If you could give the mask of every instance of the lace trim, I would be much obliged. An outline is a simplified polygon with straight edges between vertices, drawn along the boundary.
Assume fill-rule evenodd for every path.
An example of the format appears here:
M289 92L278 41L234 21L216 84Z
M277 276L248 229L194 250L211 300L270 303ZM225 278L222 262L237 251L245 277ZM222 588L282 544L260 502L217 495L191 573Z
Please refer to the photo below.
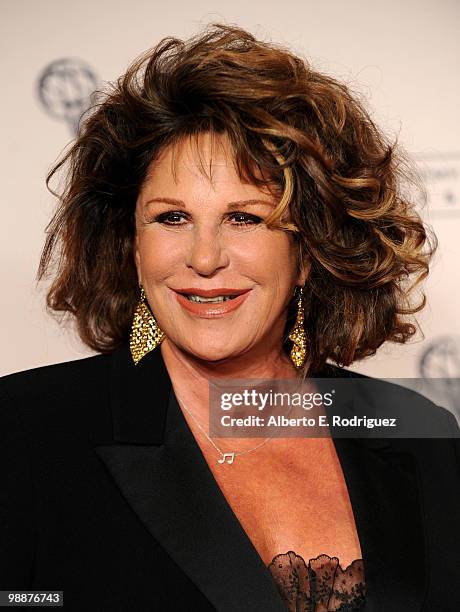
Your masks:
M338 558L322 554L315 558L309 560L308 566L302 557L290 550L289 552L275 556L268 568L282 597L286 604L289 612L349 612L363 608L365 600L365 587L363 565L362 559L355 559L344 571L340 565Z

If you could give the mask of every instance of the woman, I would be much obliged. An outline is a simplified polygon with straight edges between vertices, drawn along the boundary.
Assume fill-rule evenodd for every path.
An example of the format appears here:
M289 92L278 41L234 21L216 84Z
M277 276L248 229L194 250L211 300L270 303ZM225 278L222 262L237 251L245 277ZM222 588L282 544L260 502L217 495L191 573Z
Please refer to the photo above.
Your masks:
M417 330L405 317L424 307L410 304L408 280L416 284L426 276L434 244L401 188L403 160L344 85L317 72L287 50L258 40L240 28L216 24L188 41L166 38L136 62L84 120L74 146L47 179L68 163L67 183L48 233L38 277L54 274L47 301L50 310L72 314L81 339L99 355L5 376L1 382L2 479L0 589L63 590L67 610L355 610L458 610L458 596L447 589L459 578L453 534L459 532L459 478L454 439L213 438L207 433L211 379L283 379L297 381L335 377L363 378L342 368L375 352L385 341L404 342ZM448 412L429 403L432 422L454 422Z

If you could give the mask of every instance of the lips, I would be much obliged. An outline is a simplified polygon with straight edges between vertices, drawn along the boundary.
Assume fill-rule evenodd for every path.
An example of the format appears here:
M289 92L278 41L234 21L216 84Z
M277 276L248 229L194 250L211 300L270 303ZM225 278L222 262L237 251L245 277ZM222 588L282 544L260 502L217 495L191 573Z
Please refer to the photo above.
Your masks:
M175 289L176 293L184 295L197 295L201 297L210 298L220 296L224 296L233 295L238 296L248 292L251 289L226 288L204 289L188 287L189 288L185 288Z
M208 290L204 290L193 288L185 288L178 291L174 289L174 293L178 302L184 310L195 316L208 319L225 316L240 307L247 298L251 289L220 288ZM222 302L205 302L201 303L192 301L182 294L182 290L186 294L193 294L205 297L214 297L226 295L237 295L233 298Z

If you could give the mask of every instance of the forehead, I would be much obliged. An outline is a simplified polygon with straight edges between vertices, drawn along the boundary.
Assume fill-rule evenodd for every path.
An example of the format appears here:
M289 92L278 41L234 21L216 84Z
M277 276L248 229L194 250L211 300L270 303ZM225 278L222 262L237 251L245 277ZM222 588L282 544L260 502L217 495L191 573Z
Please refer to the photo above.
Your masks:
M150 164L146 177L143 184L143 188L150 188L155 185L170 186L175 186L181 183L197 182L202 184L208 183L212 186L229 183L235 186L259 190L269 194L277 193L278 187L272 180L268 186L256 186L243 174L239 173L236 156L230 140L226 134L218 134L210 132L187 135L164 147ZM268 180L268 176L263 174L255 164L251 169L258 179Z

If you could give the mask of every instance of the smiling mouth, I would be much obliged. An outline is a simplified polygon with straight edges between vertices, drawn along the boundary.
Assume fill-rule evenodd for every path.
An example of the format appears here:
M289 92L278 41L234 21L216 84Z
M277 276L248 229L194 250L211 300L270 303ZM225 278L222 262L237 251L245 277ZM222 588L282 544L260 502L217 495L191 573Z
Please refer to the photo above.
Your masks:
M222 288L210 290L200 290L201 295L189 291L193 288L189 287L184 291L175 291L176 298L179 303L186 311L194 316L209 319L225 316L237 310L246 300L251 290L249 289L243 290L239 290L235 288ZM201 294L206 292L215 294L206 296ZM235 291L238 293L229 293L229 291Z
M218 296L211 298L206 298L201 296L189 294L180 294L182 295L192 302L201 303L220 303L231 300L235 299L239 295L232 295Z

